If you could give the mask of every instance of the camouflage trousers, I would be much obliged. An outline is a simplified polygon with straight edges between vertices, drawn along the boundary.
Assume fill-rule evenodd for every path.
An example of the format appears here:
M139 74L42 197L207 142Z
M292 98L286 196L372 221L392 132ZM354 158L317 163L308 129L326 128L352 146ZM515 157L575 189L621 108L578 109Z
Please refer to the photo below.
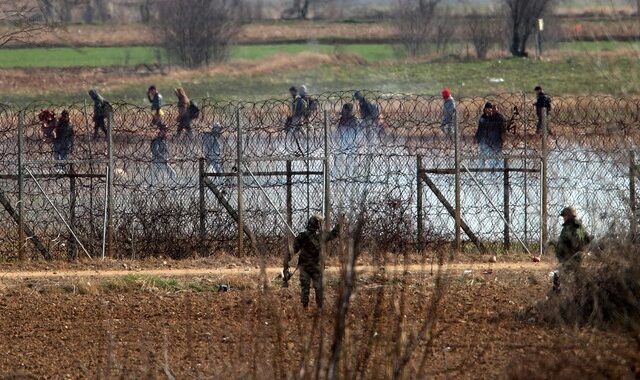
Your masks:
M318 308L322 308L323 302L323 279L321 268L310 268L300 267L301 302L303 306L307 307L309 303L310 289L312 284L315 291L315 297Z
M553 282L553 287L554 291L559 292L561 287L561 277L563 283L579 281L580 277L581 265L581 257L580 252L571 258L567 260L560 263L558 270L554 271Z

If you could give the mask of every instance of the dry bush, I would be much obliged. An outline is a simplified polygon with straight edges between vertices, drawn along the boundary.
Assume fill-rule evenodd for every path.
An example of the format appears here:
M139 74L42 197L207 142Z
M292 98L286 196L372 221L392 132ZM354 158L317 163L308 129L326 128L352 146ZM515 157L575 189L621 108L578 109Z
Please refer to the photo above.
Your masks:
M476 52L476 56L480 59L485 59L491 47L498 42L501 31L501 26L495 15L485 15L475 12L470 15L466 21L466 26L467 38L472 44Z
M242 12L245 8L242 1L218 0L166 0L159 3L159 19L157 25L163 35L165 48L178 58L181 63L190 67L197 67L226 59L230 45L238 34L241 26Z
M447 37L437 28L444 25L439 17L439 11L438 7L442 0L400 0L396 12L394 20L396 25L399 39L409 55L416 56L426 53L430 43L435 40L442 41Z

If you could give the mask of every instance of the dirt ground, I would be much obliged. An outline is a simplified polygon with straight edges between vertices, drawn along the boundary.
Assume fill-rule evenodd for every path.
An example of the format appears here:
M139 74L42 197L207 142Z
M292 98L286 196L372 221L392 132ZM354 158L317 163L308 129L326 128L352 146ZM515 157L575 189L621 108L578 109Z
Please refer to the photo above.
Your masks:
M268 270L265 281L260 281L260 273L253 265L240 262L236 267L172 269L109 272L90 270L64 272L59 269L27 272L9 271L0 279L0 378L313 378L318 370L324 375L334 336L334 323L340 281L338 268L330 268L325 277L327 300L323 311L301 309L297 274L289 289L282 289L275 268ZM449 265L441 275L429 265L408 267L406 271L372 266L360 269L348 314L346 333L337 378L390 378L398 363L407 362L400 378L604 378L632 378L640 363L637 347L623 331L607 331L552 325L540 320L530 307L548 295L550 263L461 263ZM434 294L444 294L436 309L432 309Z

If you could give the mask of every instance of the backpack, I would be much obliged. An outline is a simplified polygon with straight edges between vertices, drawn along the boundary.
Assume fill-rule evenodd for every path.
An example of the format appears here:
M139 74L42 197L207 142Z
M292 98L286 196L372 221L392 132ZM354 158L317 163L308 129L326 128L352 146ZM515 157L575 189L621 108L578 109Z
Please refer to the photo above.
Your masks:
M103 100L100 107L101 115L106 116L111 113L113 112L113 107L109 101Z
M319 107L319 102L316 98L308 97L305 111L304 113L305 115L304 116L308 118L315 112L319 110L320 106Z
M550 114L552 107L551 102L551 98L547 95L545 95L544 104Z
M191 119L194 120L199 118L200 114L200 110L196 103L192 101L191 101L188 108L188 113Z

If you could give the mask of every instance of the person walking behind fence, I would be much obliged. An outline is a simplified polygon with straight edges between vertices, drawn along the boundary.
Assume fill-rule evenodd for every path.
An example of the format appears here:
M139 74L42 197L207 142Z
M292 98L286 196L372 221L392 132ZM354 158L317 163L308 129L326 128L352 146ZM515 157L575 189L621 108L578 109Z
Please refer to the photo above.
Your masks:
M290 113L286 120L285 127L286 131L288 132L294 128L298 127L303 124L306 107L304 99L299 95L298 89L294 86L289 88L289 92L292 98L291 105Z
M323 269L320 256L322 243L336 239L340 233L340 224L336 225L330 232L326 233L322 231L323 218L319 215L314 215L309 218L306 229L297 236L294 242L293 252L295 254L299 253L298 268L300 272L301 300L303 307L308 307L309 302L310 288L312 284L315 291L315 297L318 308L322 308L323 304ZM284 272L288 272L290 256L287 252L284 263Z
M102 97L95 89L92 89L88 92L94 104L94 110L93 115L94 127L94 131L93 138L97 139L100 131L102 131L106 137L107 135L106 120L113 111L111 104Z
M479 148L480 155L484 157L490 157L488 162L491 168L495 168L499 166L499 160L496 156L502 155L504 136L506 129L506 121L502 114L500 114L495 106L487 101L484 107L482 116L480 118L478 128L474 138ZM485 162L483 158L483 166Z
M452 139L454 137L453 133L456 127L457 121L457 115L456 104L451 92L448 88L442 90L441 94L444 101L443 108L443 117L442 121L440 125L440 129L448 136Z
M359 90L354 93L353 99L358 102L360 113L361 120L368 123L373 124L378 121L380 114L379 107L375 103L368 101L365 97Z
M572 207L565 207L560 214L563 219L563 226L558 240L555 244L555 250L556 256L560 264L559 270L554 271L553 280L553 291L560 292L560 279L567 277L576 279L580 269L583 252L592 239L585 229L582 223L577 217L576 209Z
M285 155L292 154L297 156L304 155L305 150L302 145L304 135L303 133L302 126L308 122L308 118L309 112L307 102L307 91L306 86L303 85L298 88L292 86L289 90L292 97L291 109L290 114L287 118L285 125L285 133L284 150L281 154Z
M222 127L218 122L214 123L210 132L204 134L203 139L203 149L205 161L208 165L208 171L214 173L223 173L223 168L221 154L221 144L220 140L222 135Z
M68 159L73 150L74 142L74 131L70 123L69 111L63 110L60 117L57 122L55 127L53 141L54 159L57 161L64 161ZM65 173L65 164L56 164L57 171L61 173Z
M190 100L183 88L178 88L174 90L178 100L177 106L178 108L177 124L178 124L177 132L176 136L179 137L183 131L187 132L188 136L192 136L192 131L191 127L192 121L199 117L199 109L195 103Z
M356 137L358 121L354 113L354 107L352 103L345 103L342 107L337 127L337 130L340 152L344 154L351 154L355 149Z
M151 141L152 165L152 182L156 182L156 180L160 179L164 174L168 174L170 178L175 178L176 174L169 165L167 144L166 140L167 132L167 126L163 123L158 114L154 114L153 119L154 126L158 129L157 136Z
M383 131L378 130L379 125L380 111L379 107L374 102L368 101L360 91L356 91L354 94L353 99L358 102L361 120L360 125L359 132L363 134L368 143L376 144L378 141L374 138L379 136Z
M151 110L154 115L162 116L162 110L161 110L163 103L163 97L158 91L155 85L153 85L148 88L147 94L147 98L151 104ZM155 119L152 119L152 122L155 122Z
M536 86L534 90L537 96L535 104L537 120L536 131L537 134L541 134L543 126L546 122L547 132L551 136L552 132L549 126L549 122L548 118L551 111L551 98L545 94L541 86Z
M54 137L54 134L56 126L56 117L54 112L48 109L44 109L38 114L38 118L41 123L41 128L45 142L53 141Z

